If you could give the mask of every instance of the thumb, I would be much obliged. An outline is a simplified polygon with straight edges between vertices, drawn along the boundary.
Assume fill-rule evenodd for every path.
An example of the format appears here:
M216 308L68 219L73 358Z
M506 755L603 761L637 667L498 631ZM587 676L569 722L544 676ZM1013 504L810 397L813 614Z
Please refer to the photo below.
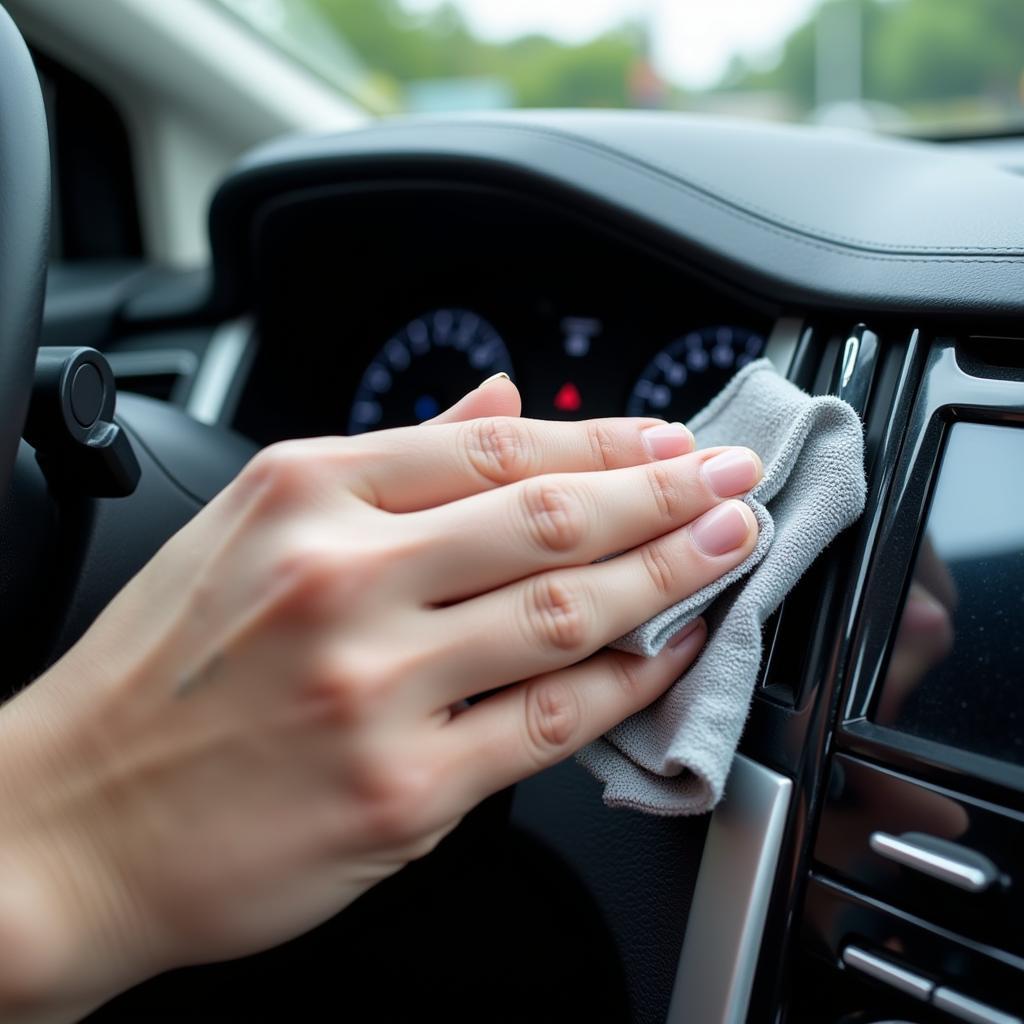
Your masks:
M521 399L517 388L507 374L499 373L489 378L462 398L451 407L432 419L424 421L424 425L432 425L459 422L479 418L495 416L509 416L518 417L521 413Z

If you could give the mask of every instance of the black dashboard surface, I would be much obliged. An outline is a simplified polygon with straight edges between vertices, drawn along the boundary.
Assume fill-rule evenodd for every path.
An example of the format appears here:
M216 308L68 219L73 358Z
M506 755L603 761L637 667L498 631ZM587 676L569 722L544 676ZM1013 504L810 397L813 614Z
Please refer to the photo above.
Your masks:
M250 283L248 255L252 212L287 189L440 173L481 184L506 184L629 226L679 251L699 251L704 265L779 300L822 306L911 312L1009 314L1024 310L1024 181L981 160L922 143L880 139L868 135L678 115L566 111L444 119L399 119L341 135L281 140L256 152L242 162L216 195L210 218L220 303L237 306Z

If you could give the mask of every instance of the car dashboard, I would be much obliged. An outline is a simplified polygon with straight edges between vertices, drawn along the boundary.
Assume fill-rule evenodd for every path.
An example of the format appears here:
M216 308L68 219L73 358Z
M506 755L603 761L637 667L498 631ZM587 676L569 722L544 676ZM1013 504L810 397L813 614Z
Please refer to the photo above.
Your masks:
M495 372L509 373L522 391L524 415L557 419L627 415L682 420L704 405L740 366L763 355L776 318L771 304L732 289L667 256L538 199L527 199L498 188L424 182L343 188L280 202L263 220L257 277L261 347L235 414L237 427L261 441L319 433L353 433L419 422L432 417Z
M173 380L162 394L207 422L232 428L260 444L311 434L348 434L427 420L493 373L507 372L521 389L525 416L552 418L639 415L686 421L745 363L764 357L806 390L846 397L864 420L869 491L866 515L817 562L766 625L759 684L724 801L708 819L662 819L605 809L598 785L571 762L518 786L498 815L557 859L581 892L576 930L553 926L549 941L578 967L573 988L545 992L562 1019L698 1022L1018 1022L1024 1019L1024 953L1019 925L1024 801L1019 637L1024 629L1024 540L1014 517L1024 405L1024 179L936 145L670 115L565 112L389 122L345 135L281 140L247 157L224 182L211 207L211 275L138 292L122 304L103 344L125 388L150 391L159 374ZM890 682L925 553L937 545L966 603L950 612L971 656L940 679L927 674L911 697ZM473 928L502 919L546 891L504 867L466 897ZM977 531L950 529L944 493L978 497ZM494 990L509 967L472 953L462 981ZM970 476L995 435L1007 472ZM413 930L430 947L429 926Z

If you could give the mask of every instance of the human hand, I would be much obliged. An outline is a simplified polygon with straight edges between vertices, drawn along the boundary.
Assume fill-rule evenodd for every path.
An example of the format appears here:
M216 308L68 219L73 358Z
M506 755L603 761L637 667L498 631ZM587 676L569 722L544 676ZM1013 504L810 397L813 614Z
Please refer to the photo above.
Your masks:
M151 974L179 965L235 957L273 945L312 927L433 846L482 798L563 758L659 696L693 662L705 636L700 621L656 660L601 649L606 643L740 563L756 542L756 524L746 505L725 498L748 491L761 476L758 459L744 450L692 452L689 432L646 419L553 423L500 417L274 445L257 456L233 484L163 547L59 663L0 711L0 926L18 945L2 970L56 1006L92 1005ZM465 699L498 690L469 708Z

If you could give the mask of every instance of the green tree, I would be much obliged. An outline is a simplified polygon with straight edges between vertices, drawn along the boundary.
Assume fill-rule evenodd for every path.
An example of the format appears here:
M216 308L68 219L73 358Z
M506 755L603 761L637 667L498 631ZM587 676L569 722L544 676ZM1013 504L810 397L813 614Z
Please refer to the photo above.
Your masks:
M1020 109L1021 76L1024 71L1024 2L1020 0L824 0L828 3L856 3L860 10L863 38L863 87L865 99L898 105L911 112L926 108L932 111L967 101L984 101L1009 110ZM726 91L771 89L787 97L798 111L809 112L815 106L816 33L820 7L785 40L774 68L759 70L743 60L735 61L718 89Z
M630 71L638 58L636 42L631 32L622 31L604 34L579 46L564 46L544 37L531 37L524 47L512 43L502 55L506 66L505 75L512 87L518 105L528 107L550 106L593 107L626 107L630 106L629 85Z
M320 10L326 21L374 72L388 75L399 81L414 79L481 73L480 43L475 39L455 6L447 3L422 18L409 13L398 0L297 0L310 3Z
M884 14L866 49L866 80L872 95L899 103L987 95L997 99L1015 96L1024 64L1024 3L1017 0L904 0L883 6Z
M518 106L629 106L629 74L639 55L639 34L627 27L602 34L582 45L568 46L541 34L532 34L499 45L476 38L455 5L449 2L422 14L410 13L399 0L290 0L315 5L325 19L375 76L384 76L400 88L402 83L434 78L494 77L507 83Z

